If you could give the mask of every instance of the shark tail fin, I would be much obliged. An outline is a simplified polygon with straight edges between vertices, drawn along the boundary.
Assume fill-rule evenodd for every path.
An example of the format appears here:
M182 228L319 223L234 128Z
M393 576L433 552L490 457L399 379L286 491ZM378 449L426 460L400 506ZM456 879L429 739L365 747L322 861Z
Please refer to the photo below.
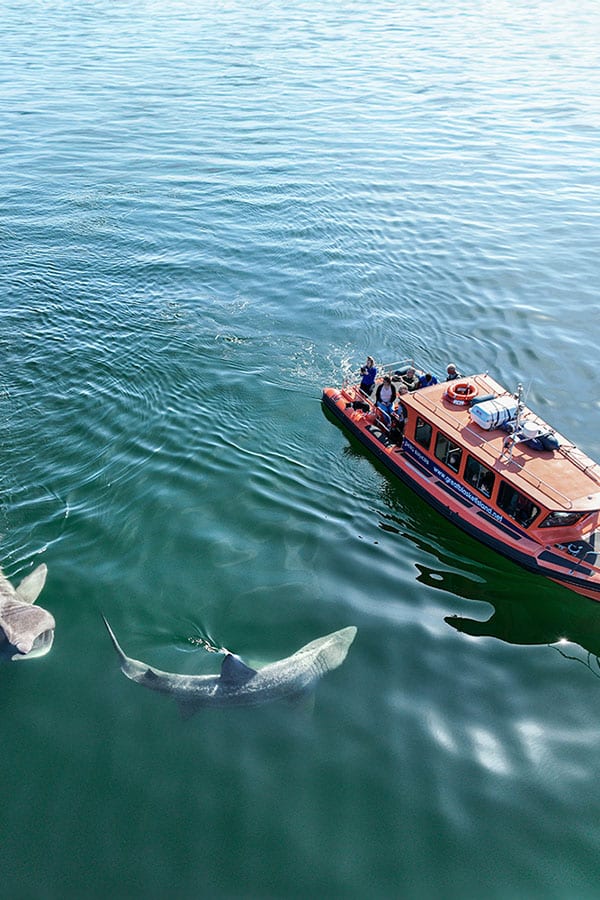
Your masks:
M33 604L43 589L47 575L47 567L43 562L32 572L23 579L16 590L16 594L21 601L29 604Z
M106 627L113 644L122 664L128 662L128 659L121 648L113 631L106 617L102 613L102 618Z

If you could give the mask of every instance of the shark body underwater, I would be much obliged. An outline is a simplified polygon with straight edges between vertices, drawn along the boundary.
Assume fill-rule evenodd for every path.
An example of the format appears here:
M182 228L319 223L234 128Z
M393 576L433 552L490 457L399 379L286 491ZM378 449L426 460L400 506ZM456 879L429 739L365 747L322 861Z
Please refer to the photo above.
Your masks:
M317 639L306 645L287 658L281 659L256 670L248 666L237 656L227 651L219 675L184 675L160 671L142 662L127 657L122 650L107 620L102 616L120 661L120 668L129 679L152 690L172 696L177 702L183 715L187 717L203 707L256 706L283 700L293 701L302 699L308 694L322 675L340 666L346 657L357 631L356 627L350 626Z
M23 579L16 589L0 570L0 657L1 661L30 659L43 656L51 649L54 637L55 621L51 614L40 607L33 605L44 586L47 574L47 566L43 563Z

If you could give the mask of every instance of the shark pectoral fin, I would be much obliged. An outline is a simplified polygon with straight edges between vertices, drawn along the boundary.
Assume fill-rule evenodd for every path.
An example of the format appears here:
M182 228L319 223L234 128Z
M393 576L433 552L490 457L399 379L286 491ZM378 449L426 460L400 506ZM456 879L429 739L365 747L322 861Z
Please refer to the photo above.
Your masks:
M177 705L179 710L180 716L183 721L186 721L192 717L198 709L198 705L191 701L187 700L177 700Z
M21 601L29 604L33 604L43 589L47 575L47 565L41 564L32 572L23 579L16 590L16 594Z
M222 664L221 671L220 680L224 683L232 686L245 684L257 674L256 670L248 666L236 655L229 653L225 657Z
M315 693L314 686L307 688L300 693L292 697L287 699L288 706L301 714L308 716L312 715L314 713L315 705Z

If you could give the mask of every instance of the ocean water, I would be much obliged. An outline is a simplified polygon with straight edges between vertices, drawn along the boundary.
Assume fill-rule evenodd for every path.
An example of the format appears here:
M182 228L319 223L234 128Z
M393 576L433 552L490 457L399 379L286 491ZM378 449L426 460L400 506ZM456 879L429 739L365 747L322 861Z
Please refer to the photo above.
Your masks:
M80 898L438 898L446 900L598 897L600 825L600 605L526 573L467 538L400 485L322 412L320 396L372 353L379 362L414 357L439 373L453 360L463 372L488 370L511 388L522 382L531 406L593 457L600 459L598 355L600 211L600 7L595 0L513 0L274 2L15 0L0 3L0 67L0 562L16 582L42 560L50 572L40 601L58 621L53 651L44 659L2 667L1 892L21 900ZM201 638L237 651L252 666L274 661L320 635L353 624L359 632L344 664L318 685L314 709L205 710L184 722L173 702L125 680L100 618L108 617L127 653L165 670L193 673L218 671L219 657L202 650Z

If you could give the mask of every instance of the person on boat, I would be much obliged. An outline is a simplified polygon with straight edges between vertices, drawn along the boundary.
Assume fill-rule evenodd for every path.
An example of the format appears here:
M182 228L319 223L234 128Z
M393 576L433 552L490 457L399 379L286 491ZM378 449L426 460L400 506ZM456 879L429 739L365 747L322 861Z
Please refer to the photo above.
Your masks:
M438 380L434 375L428 372L422 375L418 379L418 384L419 388L428 387L432 385L438 384Z
M450 381L455 380L461 377L461 376L456 367L454 363L450 363L446 368L447 374L446 381Z
M360 385L360 390L364 393L370 396L373 390L377 374L377 371L373 357L368 356L365 365L360 368L362 379Z
M384 423L390 428L394 401L396 400L396 389L389 375L385 375L382 381L377 388L376 393L376 406L383 414Z
M399 399L393 411L391 418L390 438L397 443L401 443L407 414L404 404ZM400 384L397 389L397 398L407 394L409 389L403 384Z
M415 369L413 367L409 367L404 375L401 376L401 380L406 386L409 391L413 391L419 389L419 378L416 373Z

